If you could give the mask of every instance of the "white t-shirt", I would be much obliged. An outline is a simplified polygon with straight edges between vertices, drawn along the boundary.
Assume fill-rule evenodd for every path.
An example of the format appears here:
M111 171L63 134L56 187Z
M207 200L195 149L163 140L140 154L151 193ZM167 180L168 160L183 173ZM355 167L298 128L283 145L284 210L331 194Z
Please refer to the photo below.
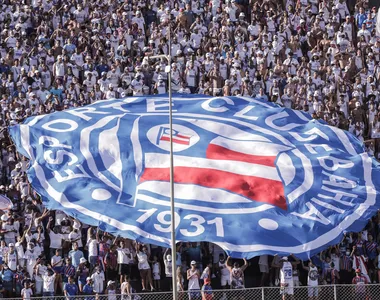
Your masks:
M130 250L127 248L117 248L118 256L117 260L119 264L128 264L130 263L130 259L131 255L130 254Z
M316 267L311 267L309 268L308 277L308 286L318 286L318 271Z
M220 269L221 275L222 277L226 278L230 278L230 272L228 268L227 267L226 262L223 262L223 263L219 261L218 264Z
M88 250L89 254L89 257L94 256L98 256L98 243L96 239L89 239L87 243Z
M43 291L46 292L54 292L54 283L56 275L55 272L52 276L44 275L42 276L43 280Z
M51 259L51 263L52 267L54 265L56 266L54 267L59 267L63 265L62 258L63 257L54 255ZM55 265L56 263L58 263L59 264ZM59 263L57 262L59 262L61 263Z
M17 263L17 254L15 250L13 253L9 252L7 254L8 261L8 265L9 269L13 270L11 271L16 271Z
M59 210L57 210L55 214L55 225L61 225L62 220L66 217L66 214L63 212Z
M51 229L49 233L50 241L50 248L57 249L61 249L62 247L62 241L63 237L62 234L58 233L59 234L54 233Z
M9 248L6 246L4 247L0 247L0 255L1 257L5 257L5 255L9 252Z
M11 230L10 231L12 232L8 232L4 234L4 237L8 239L15 239L16 233L12 230L15 230L15 226L13 225L7 224L3 224L3 229L7 231Z
M290 262L285 261L283 264L282 268L280 270L280 283L283 284L287 284L290 286L294 285L293 284L293 270L292 266Z
M73 231L69 233L68 238L69 240L76 241L78 245L79 248L83 247L81 236L81 234L78 230L78 232L75 232Z
M21 295L23 298L24 299L30 299L31 297L32 295L33 297L33 292L31 288L23 288L21 291Z
M100 273L95 272L91 277L94 283L93 287L96 292L100 294L101 293L103 292L104 286L104 282L105 278L104 273L102 270Z
M148 269L150 269L149 262L148 264L148 259L146 254L140 251L140 252L137 253L138 263L138 268L143 270Z
M17 242L16 244L15 242L15 249L18 255L18 259L24 259L24 249L21 243Z

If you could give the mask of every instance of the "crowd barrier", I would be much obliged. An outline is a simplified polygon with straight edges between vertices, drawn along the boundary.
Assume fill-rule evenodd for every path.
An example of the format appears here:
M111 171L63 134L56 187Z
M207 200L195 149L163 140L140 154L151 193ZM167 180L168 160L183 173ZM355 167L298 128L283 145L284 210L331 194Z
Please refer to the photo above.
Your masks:
M309 299L316 300L380 300L380 284L370 284L366 285L323 285L311 288L306 286L294 287L292 296L289 295L284 298L287 300L305 300ZM261 287L257 288L250 288L238 290L215 290L211 293L214 295L204 299L223 300L283 300L283 294L284 290L278 287ZM30 299L59 300L172 300L173 296L171 292L153 292L149 293L136 293L131 296L125 295L103 295L67 297L62 296L46 297L34 297ZM186 300L190 299L190 291L179 292L178 296L178 300ZM191 295L193 300L202 300L201 294L193 291ZM11 298L17 300L22 298Z

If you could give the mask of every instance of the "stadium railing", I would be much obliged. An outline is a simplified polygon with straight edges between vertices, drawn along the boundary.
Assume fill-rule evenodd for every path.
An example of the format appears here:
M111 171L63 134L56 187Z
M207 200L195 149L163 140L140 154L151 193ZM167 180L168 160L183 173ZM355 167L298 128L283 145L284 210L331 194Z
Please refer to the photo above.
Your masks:
M308 299L319 300L371 300L380 299L380 284L368 284L366 285L321 285L313 288L305 286L297 287L293 287L293 295L289 295L283 298L283 292L291 294L291 290L282 289L279 287L267 287L249 288L237 290L213 290L212 293L214 295L203 299L224 300L281 300L285 299L298 300L304 300ZM30 299L75 300L151 300L173 300L172 292L151 292L149 293L136 293L131 296L123 295L83 295L72 297L59 296L49 297L33 297ZM201 294L193 291L188 291L184 292L179 292L178 300L184 300L191 299L202 300ZM193 293L192 298L188 297ZM11 298L19 300L20 298Z

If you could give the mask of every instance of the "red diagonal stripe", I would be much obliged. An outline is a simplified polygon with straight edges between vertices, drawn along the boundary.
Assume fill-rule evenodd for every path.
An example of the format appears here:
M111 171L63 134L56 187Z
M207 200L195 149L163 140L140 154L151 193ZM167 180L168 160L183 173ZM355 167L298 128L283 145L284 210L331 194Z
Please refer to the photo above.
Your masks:
M283 209L287 208L282 182L278 181L251 176L246 176L223 171L201 168L179 167L174 167L174 182L178 183L193 184L199 185L212 188L218 188L230 191L255 201L266 203L276 206ZM170 181L169 168L146 168L139 182L148 181Z
M235 161L239 161L263 165L271 167L275 167L275 162L276 156L258 156L234 151L224 147L214 144L210 144L207 149L206 153L206 157L210 159L229 160Z
M188 140L184 140L176 139L174 136L173 138L173 143L176 143L185 145L189 145L190 141ZM160 140L165 141L170 141L170 137L162 136L160 139Z

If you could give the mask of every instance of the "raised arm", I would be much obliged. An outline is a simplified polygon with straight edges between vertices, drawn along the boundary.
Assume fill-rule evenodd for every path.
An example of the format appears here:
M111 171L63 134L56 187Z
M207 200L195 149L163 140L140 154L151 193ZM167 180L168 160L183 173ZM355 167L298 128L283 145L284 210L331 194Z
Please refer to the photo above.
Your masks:
M116 243L118 239L119 236L116 236L113 241L112 245L116 245Z
M164 256L163 257L165 262L167 255L167 254L169 250L169 248L167 248L164 253Z
M300 262L300 261L296 256L295 258L294 254L290 254L290 256L294 259L296 264L299 264Z
M139 242L135 241L135 248L137 254L139 251Z
M23 235L22 240L25 238L26 234L30 234L30 232L34 222L34 215L33 213L32 218L30 224L26 231L25 231Z
M305 271L309 271L309 267L304 266L304 262L302 260L301 262L302 267Z
M49 217L49 219L46 229L48 234L50 234L51 228L50 230L51 226L51 222L53 221L53 217Z
M243 257L244 264L241 269L244 271L248 266L248 263L246 259L244 258Z
M190 270L191 269L187 270L187 280L190 280L192 276L191 274L190 276Z
M230 272L231 270L232 272L232 268L229 263L230 261L230 256L228 256L226 262L226 266Z
M44 218L49 214L49 210L45 208L44 211L41 216L35 219L35 220L37 224Z

